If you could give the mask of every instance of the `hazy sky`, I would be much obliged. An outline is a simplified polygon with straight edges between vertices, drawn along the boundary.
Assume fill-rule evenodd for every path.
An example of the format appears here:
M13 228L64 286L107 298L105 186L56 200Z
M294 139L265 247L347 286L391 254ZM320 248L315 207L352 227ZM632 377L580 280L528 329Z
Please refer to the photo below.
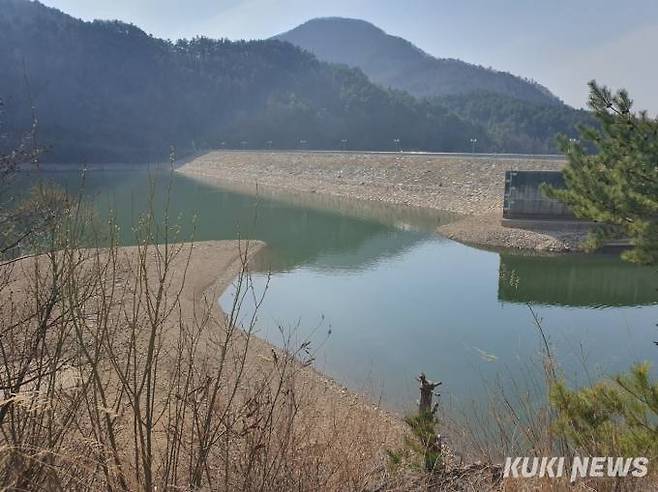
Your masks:
M354 17L370 21L392 34L404 37L434 56L457 58L532 78L542 83L569 104L579 107L586 101L586 82L593 78L612 87L626 87L636 102L636 108L658 113L658 53L658 0L336 0L42 0L46 4L83 19L118 19L135 24L155 36L173 39L198 35L236 39L265 38L285 31L313 17L326 16Z

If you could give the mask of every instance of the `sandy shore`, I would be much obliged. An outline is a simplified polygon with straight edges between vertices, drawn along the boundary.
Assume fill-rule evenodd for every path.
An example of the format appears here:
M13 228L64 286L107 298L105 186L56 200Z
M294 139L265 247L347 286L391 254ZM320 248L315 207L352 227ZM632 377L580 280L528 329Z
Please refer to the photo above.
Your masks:
M242 258L247 257L249 261L265 247L265 243L258 241L242 242L234 241L206 241L193 244L186 271L184 269L187 255L182 255L175 260L170 286L175 290L179 284L183 286L181 293L181 314L184 319L190 320L205 308L208 302L215 305L218 316L224 317L216 301L231 285L241 270ZM404 425L399 417L375 405L366 398L350 391L332 379L318 372L311 365L298 374L302 377L300 385L313 393L313 398L320 408L327 410L326 418L330 418L331 410L342 413L349 412L351 417L368 421L375 418L379 425L384 425L389 433L388 437L382 435L382 443L397 439L404 430ZM273 351L279 351L270 344L261 338L254 337L250 340L248 362L251 366L248 370L271 370ZM136 253L136 247L121 248L124 255L131 257Z
M192 160L179 168L179 172L192 176L202 176L219 184L223 184L300 193L310 193L446 211L465 215L464 219L439 227L438 232L457 241L486 247L528 249L544 251L570 251L578 248L582 235L552 230L518 230L501 226L505 170L559 170L565 162L553 159L502 158L397 154L246 152L215 151Z
M283 383L290 399L276 407L283 413L273 416L272 432L294 432L294 437L284 433L275 438L297 439L300 445L290 450L300 458L317 459L332 470L329 475L336 481L328 490L340 490L342 482L381 476L372 472L382 469L386 459L385 449L395 449L401 445L406 426L400 417L381 408L366 398L347 389L300 360L302 354L293 358L258 337L239 331L231 340L226 357L222 390L229 392L232 384L238 384L239 398L257 395L267 398L279 391L276 375L289 366L294 376ZM118 248L116 256L109 255L107 250L78 250L70 254L81 275L75 285L93 285L84 279L104 279L95 285L89 306L102 296L101 286L106 285L108 292L116 291L121 302L113 303L112 312L116 311L118 323L123 323L137 307L146 305L144 286L156 297L163 268L168 272L162 297L167 314L158 323L157 352L163 356L159 363L157 401L168 394L172 374L168 356L175 355L182 327L186 333L193 333L198 343L194 359L200 371L213 365L219 360L218 351L227 330L227 315L220 310L217 299L232 284L243 269L266 244L256 241L210 241L191 244L167 245L172 258L164 268L163 249L128 247ZM15 303L19 313L30 312L35 278L49 269L50 261L45 255L16 261L1 271L0 305ZM73 391L77 383L77 369L63 366L58 376L63 388ZM285 421L294 402L296 418L294 431L286 430ZM155 431L155 449L164 449L166 432ZM109 370L107 392L119 382ZM116 355L126 346L119 341L113 348ZM259 384L273 384L258 394ZM290 352L300 351L299 347L290 346ZM127 325L118 332L130 333ZM136 271L145 272L137 281ZM117 419L124 419L124 413L117 413ZM110 265L110 270L104 270L102 265Z
M245 243L234 241L208 241L194 244L188 268L182 297L181 308L184 316L190 316L208 302L213 302L220 313L217 300L231 285L241 269L241 256L244 257ZM351 391L309 366L299 373L303 379L300 385L312 393L318 407L326 410L325 418L336 417L329 410L345 414L349 412L351 419L370 421L375 418L379 426L384 426L389 434L382 436L382 444L399 441L404 430L404 424L398 416L374 404L366 398ZM249 363L261 370L271 370L273 351L279 351L265 340L256 337L251 339L250 346ZM267 245L259 241L250 241L247 254L250 260ZM180 275L183 271L179 268L174 275Z

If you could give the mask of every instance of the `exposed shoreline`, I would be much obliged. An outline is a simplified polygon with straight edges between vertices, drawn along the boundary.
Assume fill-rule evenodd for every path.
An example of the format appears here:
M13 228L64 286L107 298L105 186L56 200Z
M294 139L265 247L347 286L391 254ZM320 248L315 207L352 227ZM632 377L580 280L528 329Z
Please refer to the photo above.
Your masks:
M267 245L263 241L206 241L194 244L185 281L185 288L181 301L183 313L191 313L207 302L213 302L218 313L222 311L217 300L233 283L240 272L243 260L252 261ZM380 425L385 426L390 433L382 438L382 443L398 442L405 430L404 424L399 416L376 405L365 396L350 390L311 366L298 373L304 379L300 382L308 391L312 391L315 399L320 406L328 411L332 408L335 412L354 415L362 413L364 418L376 418ZM272 352L279 350L265 340L257 336L251 339L248 360L248 364L261 366L271 364Z
M546 158L476 156L476 157L412 154L386 154L274 152L236 152L214 151L187 162L177 170L186 175L203 177L218 184L238 186L245 190L269 189L297 193L308 193L444 211L463 215L463 219L438 227L437 232L453 240L481 247L556 252L577 251L584 234L571 231L534 229L530 230L508 228L501 225L505 170L559 170L565 165L564 161Z
M300 348L294 345L287 347L287 353L258 337L258 333L249 329L230 336L227 321L241 319L237 312L225 317L217 301L220 295L236 281L266 244L260 241L233 241L168 244L166 248L153 245L119 247L114 251L102 248L67 250L64 255L38 255L17 259L4 270L2 300L23 314L22 309L32 309L33 286L58 257L65 267L74 262L76 270L71 290L80 289L85 293L72 299L81 304L80 313L95 312L97 298L114 300L106 314L113 333L121 333L124 321L129 332L130 322L138 325L136 333L149 337L150 330L156 330L155 352L158 378L152 381L156 412L162 415L167 407L158 407L168 399L171 386L181 383L173 376L179 369L177 357L194 357L183 361L183 370L189 370L196 363L200 372L219 361L217 350L225 349L220 391L237 392L226 398L241 409L257 401L239 402L261 394L264 399L259 405L271 404L267 399L282 391L292 394L273 407L264 407L263 411L284 412L271 417L270 430L276 439L296 439L305 449L295 449L293 453L314 452L331 468L330 476L340 480L343 475L365 481L382 479L387 450L400 447L407 430L400 416L380 407L365 396L347 389L296 356ZM67 391L77 387L79 379L78 367L67 363L57 368L59 385ZM153 441L155 449L162 449L169 432L166 417L162 425L154 424ZM126 341L113 339L107 332L102 332L107 344L113 343L111 353L122 361L130 352L122 352ZM162 301L153 327L146 311L146 296ZM117 373L109 369L103 387L112 394ZM119 436L119 445L132 446L132 438L129 432ZM190 334L193 345L185 345L180 333ZM91 315L87 327L95 327L96 316ZM323 455L319 453L336 449L336 454ZM102 280L89 283L89 275ZM124 413L117 413L115 418L121 420ZM76 433L69 438L78 443ZM211 376L220 378L210 369Z

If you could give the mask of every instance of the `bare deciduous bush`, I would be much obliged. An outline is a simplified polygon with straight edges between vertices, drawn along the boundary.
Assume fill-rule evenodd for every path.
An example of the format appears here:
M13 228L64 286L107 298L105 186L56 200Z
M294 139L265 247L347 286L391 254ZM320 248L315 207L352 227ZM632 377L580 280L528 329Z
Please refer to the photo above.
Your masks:
M396 436L373 417L373 410L356 401L351 406L326 404L327 385L309 373L311 360L307 342L281 350L270 349L254 336L257 309L245 322L239 313L246 296L256 296L258 306L265 292L255 292L248 270L251 247L248 242L240 243L235 299L229 314L219 313L214 290L205 290L191 280L190 268L203 269L193 258L203 244L169 242L177 232L166 222L158 227L153 213L145 215L136 229L137 247L119 248L113 224L103 247L83 247L82 237L101 236L88 231L89 221L81 206L68 206L65 214L47 228L45 253L0 265L0 392L0 482L3 487L21 489L202 490L303 490L361 488L382 474L383 444Z
M254 337L257 309L245 323L239 313L246 296L264 296L253 288L248 269L251 252L249 242L239 243L235 302L227 315L218 312L217 292L188 279L190 264L198 272L204 268L192 256L202 245L174 242L178 229L166 220L158 225L153 207L140 219L135 232L137 246L121 249L117 243L118 229L111 220L107 230L96 230L82 199L40 183L20 202L10 186L22 165L37 160L36 121L17 149L0 154L1 213L0 270L0 487L9 489L208 490L258 490L363 488L370 478L381 474L383 443L394 439L391 427L373 421L373 408L358 401L347 407L326 396L332 383L310 374L311 354L307 342L276 351Z

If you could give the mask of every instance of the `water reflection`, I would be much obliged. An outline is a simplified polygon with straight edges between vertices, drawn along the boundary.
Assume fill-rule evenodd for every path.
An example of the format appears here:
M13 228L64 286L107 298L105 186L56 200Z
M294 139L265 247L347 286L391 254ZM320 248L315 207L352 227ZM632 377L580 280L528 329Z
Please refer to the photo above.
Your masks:
M658 304L658 268L639 266L624 262L613 256L589 255L545 257L501 254L500 259L498 290L498 298L505 302L578 307L616 307L649 305Z
M88 172L84 179L84 191L95 203L101 214L111 211L121 226L120 239L123 245L135 244L133 225L152 200L161 221L167 206L170 220L182 226L180 236L184 241L191 237L198 241L242 238L263 240L268 246L256 265L261 271L284 272L306 264L319 269L361 270L370 268L374 263L398 256L427 237L427 231L454 219L455 215L405 207L391 207L373 203L322 196L312 196L283 193L279 196L270 191L259 190L258 195L241 193L234 185L220 188L201 179L191 179L177 173L98 172ZM53 173L45 176L76 193L82 184L80 173Z

